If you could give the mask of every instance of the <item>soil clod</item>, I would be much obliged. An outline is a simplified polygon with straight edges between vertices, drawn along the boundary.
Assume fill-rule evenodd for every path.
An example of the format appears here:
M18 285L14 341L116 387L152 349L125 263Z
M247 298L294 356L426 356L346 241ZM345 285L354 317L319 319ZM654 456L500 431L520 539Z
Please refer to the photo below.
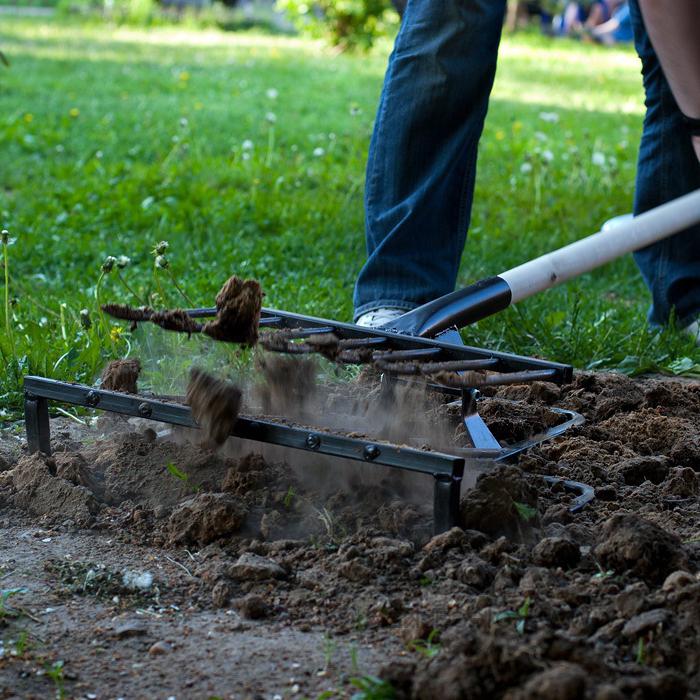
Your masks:
M137 382L141 369L141 362L137 359L127 359L125 360L115 360L110 362L105 368L102 373L101 380L101 386L103 389L134 394L138 393Z
M193 416L203 431L205 444L216 446L222 445L231 433L238 418L242 395L238 387L229 382L217 378L197 368L192 368L190 372L190 379L187 390L186 401L190 406Z
M258 338L258 330L263 294L260 284L255 280L242 280L235 275L228 279L219 292L216 298L217 318L205 324L202 328L202 332L217 340L245 344L251 346L256 345Z

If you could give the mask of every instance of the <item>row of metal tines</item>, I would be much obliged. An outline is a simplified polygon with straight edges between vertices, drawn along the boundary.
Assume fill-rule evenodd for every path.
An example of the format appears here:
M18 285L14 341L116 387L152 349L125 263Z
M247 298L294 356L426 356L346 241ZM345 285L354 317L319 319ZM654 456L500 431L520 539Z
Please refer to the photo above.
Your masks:
M286 328L262 332L259 343L265 350L281 353L302 355L307 354L319 354L334 362L342 364L369 364L379 371L391 375L420 376L444 386L459 388L477 388L488 386L554 380L557 374L557 369L543 369L520 371L503 371L503 364L498 357L484 357L473 359L445 359L445 349L439 346L408 349L392 349L391 337L375 336L345 338L339 337L336 328L329 326ZM262 317L260 324L262 328L275 326L278 321L275 317Z

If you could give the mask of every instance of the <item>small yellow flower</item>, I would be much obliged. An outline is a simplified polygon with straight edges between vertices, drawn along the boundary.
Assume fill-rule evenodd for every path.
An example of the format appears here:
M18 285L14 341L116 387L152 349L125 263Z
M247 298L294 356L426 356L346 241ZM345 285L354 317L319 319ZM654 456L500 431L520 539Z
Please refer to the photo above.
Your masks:
M79 116L80 112L78 108L74 107L69 110L69 114L71 118L76 118Z
M180 72L178 77L181 82L185 83L190 79L190 75L188 71L184 71Z
M32 114L30 113L26 113L23 118L25 122L29 124L30 123L32 122L34 118Z
M505 133L503 130L499 130L495 132L495 137L497 141L501 141L505 139Z
M194 104L195 111L196 110L202 110L204 107L203 103L198 101Z
M512 125L512 129L513 133L518 133L522 130L523 124L519 121L514 121Z
M123 328L119 326L112 326L110 333L110 337L113 342L119 341L123 332Z

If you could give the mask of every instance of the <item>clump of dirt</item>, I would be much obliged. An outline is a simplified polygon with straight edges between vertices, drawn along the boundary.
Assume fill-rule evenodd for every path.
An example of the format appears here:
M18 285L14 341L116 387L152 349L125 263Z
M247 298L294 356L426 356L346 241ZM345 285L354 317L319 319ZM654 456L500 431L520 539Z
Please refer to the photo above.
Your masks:
M242 280L236 276L231 276L223 285L216 298L217 315L215 319L204 324L198 322L182 309L156 311L149 307L135 308L127 305L115 304L106 304L101 307L104 312L116 318L131 321L133 326L139 322L149 321L166 330L181 332L189 334L201 332L217 340L253 346L257 343L259 323L263 293L259 283L255 280Z
M143 307L135 308L127 305L113 304L106 304L101 307L104 312L118 319L131 321L134 328L138 322L149 321L163 329L190 334L202 332L203 326L196 321L184 309L163 310L157 311L149 307Z
M204 437L204 444L213 447L217 447L224 443L231 433L238 418L242 395L240 389L231 383L213 376L197 368L192 368L186 394L186 401L190 406L194 418L201 427Z
M110 362L103 371L101 377L101 386L103 389L134 394L138 393L137 382L141 369L141 362L137 359L127 359L125 360L115 360Z
M55 463L51 459L39 454L27 457L23 457L9 474L14 491L14 502L16 506L36 516L41 516L48 523L56 523L69 519L79 526L86 527L92 524L94 517L100 510L100 505L92 492L83 486L77 486L55 474Z
M563 422L567 417L550 410L546 405L530 404L524 401L518 401L494 397L487 402L479 406L479 412L493 434L498 440L504 443L512 443L529 438Z
M169 544L174 545L178 544L185 545L193 544L198 545L206 545L223 537L230 536L236 532L242 527L246 514L246 507L231 495L223 493L204 493L195 496L179 505L170 516L167 527Z
M461 523L463 527L483 532L493 537L506 536L520 542L532 541L536 536L540 523L539 519L537 490L521 470L513 466L498 466L492 472L480 475L474 488L468 491L461 500L460 507Z
M683 551L680 539L656 525L634 514L617 514L604 523L595 550L595 554L604 566L615 571L627 571L651 583L661 582L668 574L687 565L686 557Z
M174 664L199 659L208 629L222 632L206 655L244 646L246 628L254 639L275 634L273 660L251 657L251 695L285 694L291 672L284 666L282 683L272 682L265 669L280 666L279 639L290 633L327 635L330 644L376 649L375 663L360 672L380 676L391 684L395 699L469 698L617 700L621 698L699 698L700 676L700 481L690 449L699 438L700 383L587 374L560 388L546 383L488 389L478 406L488 425L509 442L552 420L551 404L582 411L588 422L520 456L518 466L479 466L490 471L462 494L461 527L432 537L431 478L419 483L376 465L341 462L305 450L256 453L260 444L229 440L230 457L196 446L198 430L146 437L137 433L66 441L54 430L55 459L30 458L0 474L0 523L17 519L18 545L0 547L3 587L30 586L24 567L27 559L70 555L72 583L37 578L37 593L28 610L41 617L46 647L78 667L79 681L67 683L72 694L127 694L132 665L147 657L157 695ZM301 364L300 380L288 377L294 365L285 359L270 375L280 379L279 395L268 399L268 411L288 416L303 410L320 424L363 435L403 434L409 444L434 446L448 434L451 446L460 423L459 405L426 399L423 387L408 392L379 382L376 372L365 371L357 382L333 384L328 392L317 392L315 370ZM101 547L116 586L122 567L139 573L147 561L164 585L164 599L143 606L149 635L127 626L117 635L96 629L119 613L109 597L83 596L78 605L58 604L84 622L84 644L39 612L59 598L82 595L79 588ZM293 672L299 696L316 697L331 689L332 663ZM184 694L207 696L229 692L230 677L217 678L220 655L197 666L202 676ZM63 524L78 494L87 494L100 508L83 533ZM598 497L581 511L571 511L572 497L562 482L548 483L543 474L584 482L595 488ZM77 687L94 667L105 672L105 687ZM151 657L148 647L154 640L179 656ZM35 517L37 503L46 491L53 512ZM94 638L109 646L109 654L94 654ZM37 676L17 673L12 683L36 682ZM334 679L336 694L355 692ZM79 537L89 554L76 554ZM289 400L289 386L296 387L296 401ZM467 479L477 471L466 464Z
M295 358L273 354L261 354L256 359L256 367L260 373L261 380L256 385L254 391L254 400L259 403L264 414L272 416L285 416L289 418L307 418L311 412L311 408L315 406L318 390L316 378L319 366L314 358Z
M203 449L194 443L200 431L195 431L192 443L176 434L174 440L161 440L153 441L138 433L127 433L97 442L84 448L81 454L90 467L96 482L95 495L101 501L113 507L126 502L146 508L167 511L180 502L192 496L193 492L220 491L222 480L228 469L235 465L236 461Z
M217 340L245 344L251 346L256 345L258 338L258 330L263 294L260 284L255 280L242 280L235 275L228 279L219 292L216 299L217 316L215 320L206 323L202 328L202 332Z

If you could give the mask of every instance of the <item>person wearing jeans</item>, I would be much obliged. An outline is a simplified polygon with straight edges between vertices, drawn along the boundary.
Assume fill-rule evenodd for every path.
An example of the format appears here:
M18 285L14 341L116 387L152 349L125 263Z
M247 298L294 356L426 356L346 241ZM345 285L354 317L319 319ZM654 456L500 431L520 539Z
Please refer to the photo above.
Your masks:
M387 324L406 311L453 290L468 229L474 189L478 141L481 135L493 81L506 4L505 0L408 0L403 21L390 57L369 150L365 190L366 239L368 258L358 277L354 293L355 321L361 325L377 326ZM640 152L634 212L639 213L700 187L700 167L677 106L650 41L636 0L630 2L638 52L642 59L647 109ZM664 325L674 312L680 324L689 324L700 312L700 226L638 252L634 257L652 294L651 322ZM672 3L691 3L697 0L676 0Z

